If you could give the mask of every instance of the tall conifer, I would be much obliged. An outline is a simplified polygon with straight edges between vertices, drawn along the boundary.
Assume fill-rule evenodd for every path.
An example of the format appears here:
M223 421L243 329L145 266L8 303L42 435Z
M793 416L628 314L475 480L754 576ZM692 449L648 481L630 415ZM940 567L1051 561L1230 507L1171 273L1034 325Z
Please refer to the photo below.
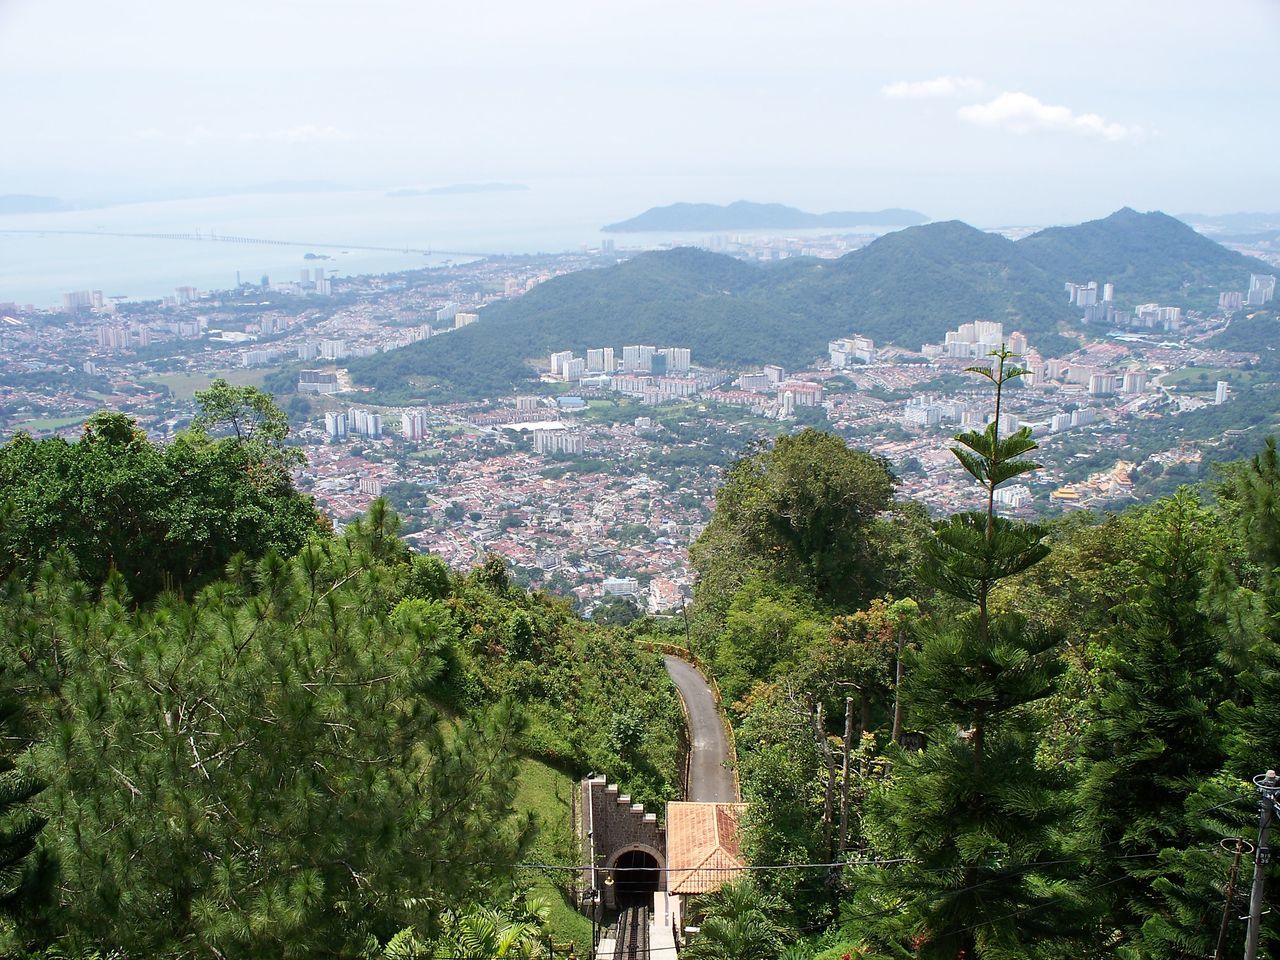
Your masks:
M938 525L922 578L969 607L962 614L925 629L920 651L909 658L904 689L913 722L925 730L929 743L922 753L899 755L888 786L872 801L870 829L882 854L908 862L863 870L845 917L848 932L894 956L953 958L1032 956L1061 940L1065 933L1060 908L1065 897L1057 839L1065 784L1060 775L1036 765L1036 722L1028 706L1049 695L1060 670L1056 637L1032 631L1015 611L998 609L991 592L999 582L1031 567L1046 555L1042 529L997 515L995 492L999 486L1038 467L1024 456L1037 448L1026 428L1001 438L999 426L1006 384L1026 371L1009 367L1010 352L994 351L992 366L972 369L996 385L996 412L987 429L959 434L952 452L983 489L985 509L957 514Z

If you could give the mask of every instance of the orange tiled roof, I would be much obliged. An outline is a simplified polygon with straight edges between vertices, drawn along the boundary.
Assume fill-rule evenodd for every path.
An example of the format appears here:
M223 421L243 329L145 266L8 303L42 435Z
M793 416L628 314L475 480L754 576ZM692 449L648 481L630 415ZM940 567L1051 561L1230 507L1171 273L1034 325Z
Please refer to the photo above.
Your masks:
M740 803L714 803L672 802L667 805L667 846L668 892L674 894L699 894L713 891L732 878L735 872L745 867L741 849L739 818L747 805Z

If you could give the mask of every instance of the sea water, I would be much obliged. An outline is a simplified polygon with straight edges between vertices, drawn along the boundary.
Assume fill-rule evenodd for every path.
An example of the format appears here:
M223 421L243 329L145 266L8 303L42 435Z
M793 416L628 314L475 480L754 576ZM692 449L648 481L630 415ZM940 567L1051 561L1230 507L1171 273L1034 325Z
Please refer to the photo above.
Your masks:
M692 234L603 234L600 226L635 215L652 205L683 200L736 200L733 183L655 183L652 178L605 177L530 182L526 189L395 196L387 190L340 190L310 193L259 193L132 203L44 214L0 215L0 302L57 307L64 292L100 289L106 297L153 298L170 295L181 285L207 290L233 288L238 273L243 282L298 280L302 270L324 267L329 276L386 273L461 261L475 255L553 253L599 247L608 236L620 251L681 243L708 243L711 238ZM147 233L233 236L288 242L287 246L116 236ZM789 236L837 231L785 231Z

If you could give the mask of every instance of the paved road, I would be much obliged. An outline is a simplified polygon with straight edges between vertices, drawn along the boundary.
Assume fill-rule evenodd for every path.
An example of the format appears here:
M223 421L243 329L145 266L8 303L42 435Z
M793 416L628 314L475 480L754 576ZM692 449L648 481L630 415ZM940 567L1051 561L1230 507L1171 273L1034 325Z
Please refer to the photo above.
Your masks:
M728 742L710 686L693 666L677 657L664 656L665 665L684 702L688 718L691 753L689 771L689 784L684 800L699 802L736 802L738 798L733 770L727 765L729 758Z

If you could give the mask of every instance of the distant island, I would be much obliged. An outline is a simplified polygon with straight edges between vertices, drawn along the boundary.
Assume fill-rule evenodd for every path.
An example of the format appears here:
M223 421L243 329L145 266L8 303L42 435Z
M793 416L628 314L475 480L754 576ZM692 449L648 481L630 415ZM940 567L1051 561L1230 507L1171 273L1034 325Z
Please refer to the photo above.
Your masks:
M1280 212L1238 212L1237 213L1219 214L1184 213L1175 215L1177 219L1184 221L1202 233L1236 235L1247 235L1280 229Z
M727 205L696 203L677 203L661 207L654 207L635 217L603 227L603 232L657 232L758 229L848 228L862 226L887 226L904 227L927 223L930 219L917 211L896 208L876 211L840 211L815 214L780 204L738 201Z
M0 195L0 214L42 213L63 211L69 209L68 205L59 199L54 197L27 195L19 194Z
M515 183L465 183L426 188L403 188L387 192L387 197L406 197L450 195L524 191L530 189L527 185Z

